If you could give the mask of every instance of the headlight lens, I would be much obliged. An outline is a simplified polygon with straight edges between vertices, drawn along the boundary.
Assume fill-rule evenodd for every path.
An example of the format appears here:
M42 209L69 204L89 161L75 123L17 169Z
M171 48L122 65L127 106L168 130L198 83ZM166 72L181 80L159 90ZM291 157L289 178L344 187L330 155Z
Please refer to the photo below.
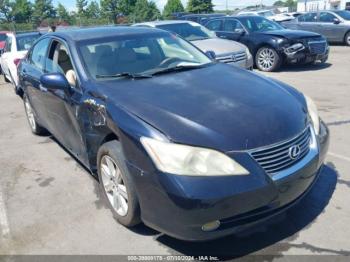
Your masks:
M291 54L302 50L306 48L305 47L302 43L297 43L295 44L294 44L286 48L285 47L285 51L287 54Z
M158 169L163 172L180 175L197 176L217 176L240 175L247 175L250 173L239 164L224 154L214 150L165 142L146 137L142 137L141 142Z
M320 126L320 121L316 104L314 102L311 98L305 95L305 97L308 109L308 112L311 118L315 133L317 135L319 134Z

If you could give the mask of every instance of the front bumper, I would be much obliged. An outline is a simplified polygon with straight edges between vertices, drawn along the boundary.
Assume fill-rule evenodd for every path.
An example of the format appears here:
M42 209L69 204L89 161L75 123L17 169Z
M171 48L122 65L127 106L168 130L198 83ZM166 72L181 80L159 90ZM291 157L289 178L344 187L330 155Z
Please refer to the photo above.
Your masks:
M317 61L326 61L328 58L329 52L329 48L328 43L324 52L315 53L311 51L310 47L307 46L303 49L299 51L292 53L287 53L285 49L280 51L283 53L286 62L290 64L298 64L309 63Z
M327 127L322 123L320 133L317 139L318 146L317 153L312 155L310 159L296 170L289 174L275 179L266 174L264 170L246 153L229 153L235 160L248 169L251 175L241 176L213 177L199 177L179 176L161 173L147 173L129 164L129 170L134 180L141 208L141 216L144 223L157 230L179 239L195 241L203 241L222 237L230 234L239 232L251 226L283 211L290 207L303 197L312 186L320 172L329 145L329 135ZM207 232L202 230L202 226L207 223L216 220L220 221L220 227L213 231Z

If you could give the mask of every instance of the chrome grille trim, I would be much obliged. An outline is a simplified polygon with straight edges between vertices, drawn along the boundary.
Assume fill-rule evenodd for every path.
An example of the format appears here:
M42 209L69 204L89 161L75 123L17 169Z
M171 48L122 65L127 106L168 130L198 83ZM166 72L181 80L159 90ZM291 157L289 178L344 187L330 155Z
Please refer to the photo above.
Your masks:
M225 63L235 63L240 62L246 60L246 53L244 52L235 52L237 53L226 54L221 56L217 56L217 61Z
M262 148L249 151L250 154L257 162L269 175L273 175L278 172L282 171L287 168L294 165L301 160L307 155L310 150L311 138L311 127L309 126L301 132L301 133L294 137L290 139L277 144ZM299 146L300 150L299 156L295 159L292 159L289 155L289 149L295 145Z

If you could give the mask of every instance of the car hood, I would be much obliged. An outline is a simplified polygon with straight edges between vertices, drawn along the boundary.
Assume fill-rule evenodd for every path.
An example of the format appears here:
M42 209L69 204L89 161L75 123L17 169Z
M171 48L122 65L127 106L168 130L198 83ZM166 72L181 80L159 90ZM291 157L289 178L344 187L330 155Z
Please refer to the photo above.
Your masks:
M320 34L315 33L306 31L298 30L290 30L287 29L283 30L267 31L260 34L266 34L274 36L281 37L288 39L295 40L307 38L317 38L321 36Z
M204 52L209 51L214 51L217 56L219 56L225 54L237 52L241 51L245 51L245 47L244 45L234 41L226 40L218 38L210 38L210 39L191 41L192 45L193 44L197 47Z
M173 142L212 148L223 151L244 150L255 148L275 143L293 137L305 128L307 121L307 115L304 102L292 92L270 79L248 71L223 64L216 64L204 68L166 74L147 79L123 79L101 82L99 88L107 97L107 108L109 103L122 109L136 116L163 133Z

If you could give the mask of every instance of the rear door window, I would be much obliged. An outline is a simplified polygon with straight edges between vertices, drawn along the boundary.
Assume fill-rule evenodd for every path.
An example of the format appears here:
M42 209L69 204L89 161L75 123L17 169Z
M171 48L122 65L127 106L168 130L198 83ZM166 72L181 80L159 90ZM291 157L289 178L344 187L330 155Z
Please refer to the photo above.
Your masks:
M299 15L298 21L301 22L317 22L317 13L313 12L314 13L310 13L300 16Z
M45 67L45 64L48 47L51 41L51 39L49 38L45 38L36 43L31 52L29 59L30 63L35 67L40 70L43 71Z
M209 30L216 31L221 31L222 25L222 20L215 20L208 22L206 26Z
M320 15L320 19L319 17L320 22L327 23L333 23L336 18L337 17L332 14L328 12L321 12Z

